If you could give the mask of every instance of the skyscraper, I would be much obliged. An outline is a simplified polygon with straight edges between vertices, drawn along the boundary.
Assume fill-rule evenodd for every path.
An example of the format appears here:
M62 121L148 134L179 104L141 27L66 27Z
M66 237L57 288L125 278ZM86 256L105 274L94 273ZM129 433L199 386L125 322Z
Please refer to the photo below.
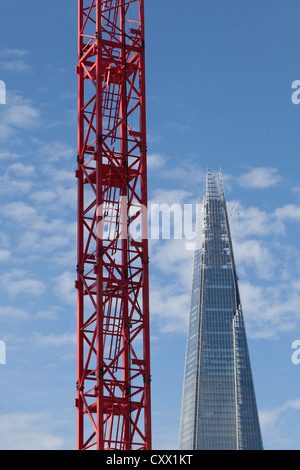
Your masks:
M197 239L194 260L190 316L187 343L180 426L179 449L204 450L259 450L263 448L246 336L231 239L229 224L221 172L218 180L209 170L206 185L206 194L201 207L200 223L197 230Z

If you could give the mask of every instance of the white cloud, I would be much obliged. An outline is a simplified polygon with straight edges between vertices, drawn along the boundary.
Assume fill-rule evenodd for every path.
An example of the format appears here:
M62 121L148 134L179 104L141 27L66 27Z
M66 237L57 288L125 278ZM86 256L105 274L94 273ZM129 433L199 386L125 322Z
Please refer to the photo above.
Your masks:
M26 63L24 59L20 58L19 59L15 59L7 61L3 61L1 65L1 67L4 71L8 72L12 72L16 73L21 72L29 72L33 70L31 66L27 63Z
M29 193L32 187L32 182L28 180L20 179L11 179L7 173L6 175L0 176L0 194L6 196L6 197L11 196L16 194L23 195Z
M58 173L57 168L48 166L47 164L44 169L53 180L54 181L58 183L62 183L65 185L70 182L74 183L75 180L73 171L65 169L61 169Z
M194 252L185 250L185 240L171 240L163 242L150 243L150 259L151 263L150 276L150 309L153 321L162 333L172 333L176 332L185 333L189 316L193 253Z
M6 104L1 114L0 125L0 141L5 142L13 137L15 138L21 130L28 130L39 127L41 121L41 113L39 109L32 105L31 99L26 99L19 94L16 94L12 92L7 92L6 97Z
M278 173L278 169L270 167L256 167L243 174L237 178L238 183L243 187L251 189L264 189L272 187L278 184L282 177Z
M73 268L76 262L77 256L77 249L75 239L74 237L74 241L70 242L68 246L72 248L68 250L66 249L60 252L55 252L53 253L52 262L56 264L55 265L60 267L63 269L69 268Z
M48 335L44 335L38 332L33 332L33 338L34 342L40 346L55 346L53 347L68 345L70 344L75 345L77 340L77 335L72 333L65 333L61 334L49 333Z
M6 171L3 171L0 177L0 193L7 197L12 195L19 194L19 195L28 193L32 189L33 183L30 179L35 173L34 167L31 165L25 165L19 162L9 165L6 169Z
M14 135L14 128L8 125L4 122L0 122L0 141L3 142L7 141L9 139Z
M0 51L0 56L3 57L23 57L28 55L29 54L29 50L23 49L11 48L7 48L3 47Z
M47 219L48 213L44 210L39 212L36 208L24 202L20 201L21 202L12 202L4 205L0 210L6 218L19 223L19 229L21 228L30 226L32 232L44 232L48 234L59 235L71 233L73 234L73 224L63 219Z
M271 284L267 286L255 285L247 281L243 282L240 281L239 285L248 335L252 338L277 339L282 333L295 331L299 326L300 320L299 316L300 292L295 288L289 282L285 283Z
M149 201L149 205L154 204L170 204L168 205L177 204L181 204L190 202L190 200L192 193L188 191L181 189L174 189L170 190L166 189L158 189L153 192L153 195Z
M233 218L230 223L232 234L235 239L239 239L256 236L263 237L270 235L280 234L284 233L284 226L273 213L269 213L257 207L244 207L239 205Z
M151 144L154 143L159 143L163 140L161 136L158 134L154 133L150 131L150 132L147 133L147 142Z
M190 297L189 292L180 292L176 285L172 286L173 285L161 286L156 280L155 284L152 279L150 295L150 306L151 318L159 329L161 333L185 333L187 330L187 326L189 313Z
M41 204L36 207L23 201L4 204L0 209L0 213L3 217L2 218L6 223L6 228L11 231L11 239L14 244L14 254L22 251L22 260L37 257L41 258L49 255L50 252L55 254L48 260L52 263L60 262L61 255L65 256L65 249L70 255L70 246L76 246L76 223L67 217L58 219L51 217L50 214L54 211L56 216L58 203L60 208L71 202L72 197L67 193L63 205L63 195L59 191L55 200L47 205L40 200ZM52 200L52 193L46 195ZM39 194L31 193L33 198ZM77 264L73 258L73 265Z
M205 183L206 179L206 172L200 169L198 165L194 163L196 159L189 159L181 160L180 165L174 165L173 159L169 159L169 164L164 166L164 167L160 172L160 176L171 181L175 181L179 182L180 186L184 187L188 186L190 188L193 184L199 191L199 186ZM198 199L198 194L196 196Z
M20 156L17 153L9 151L10 150L0 150L0 160L5 160L9 161L17 158Z
M275 210L275 215L279 220L283 221L288 219L291 220L300 221L300 206L293 204L288 204L284 206Z
M74 214L75 214L75 210L77 207L77 189L75 185L76 184L72 185L74 186L68 187L61 185L57 187L57 197L60 205L63 206L67 206L74 210Z
M1 211L5 216L9 218L20 222L25 221L28 223L34 221L32 220L37 218L37 212L35 208L31 206L24 202L20 201L21 202L13 202L6 204L3 206Z
M71 146L63 142L57 141L46 142L40 141L36 139L33 139L33 142L37 144L39 153L43 157L45 157L46 162L55 162L59 161L61 163L75 156L75 149ZM74 172L72 176L74 179Z
M50 203L54 201L57 197L56 191L48 189L50 190L44 189L46 190L41 190L33 191L30 195L29 197L36 202L41 204Z
M260 423L264 441L270 449L274 449L281 450L294 445L295 450L298 446L297 438L300 433L300 429L293 429L289 426L288 436L283 434L285 427L283 423L286 417L287 412L291 411L297 414L300 412L300 397L295 399L289 400L281 406L275 408L271 410L263 410L259 412ZM299 421L300 413L298 419Z
M151 264L162 273L167 274L172 274L176 276L176 281L180 281L180 287L189 291L192 277L192 265L194 252L185 249L185 239L180 240L171 240L161 241L157 243L149 243L149 249L151 256Z
M247 267L251 266L255 267L256 271L258 277L264 279L270 279L275 277L275 273L274 269L276 264L276 260L269 249L263 245L262 241L254 240L246 240L248 241L238 242L234 243L234 252L236 263L238 267L238 271L243 270L244 266Z
M10 243L11 239L8 234L7 232L0 232L0 245L2 248L3 249L9 249L10 247ZM3 229L3 226L2 227Z
M29 55L29 51L24 49L20 49L14 48L15 49L7 48L2 48L0 51L0 57L2 57L1 66L2 69L8 72L12 72L16 73L21 72L29 72L33 70L31 66L27 63L24 58Z
M11 254L12 253L8 250L4 249L0 249L0 262L2 262L6 261L10 258Z
M64 440L58 433L53 431L55 423L50 413L33 413L15 412L0 415L0 448L4 450L59 450L63 448L64 444Z
M38 310L36 314L36 318L55 320L55 319L59 318L59 316L63 314L64 310L64 309L59 306L53 306L49 305L51 306L45 306L45 307Z
M75 280L75 273L69 271L65 271L59 276L54 280L54 293L66 303L71 305L75 305L76 301Z
M13 320L20 320L27 319L30 317L28 313L20 308L16 307L12 305L7 305L9 306L0 306L0 320L2 321L6 321L10 322Z
M22 236L18 245L18 250L24 250L28 253L36 253L38 246L39 255L40 257L51 252L55 252L59 249L69 247L70 241L70 237L61 231L56 234L47 234L46 236L42 236L37 232L31 231L27 231L22 234Z
M15 269L10 272L2 274L1 279L1 283L3 288L8 295L13 297L20 294L25 295L40 296L45 290L45 286L43 282L37 279L34 279L29 272L21 269Z
M20 177L25 178L27 178L35 173L35 169L34 166L30 165L26 165L20 162L18 162L10 165L7 170L8 172Z
M147 157L147 166L149 170L156 170L160 169L164 166L165 162L164 156L160 154L156 153L152 153L154 154L149 154Z
M24 129L30 129L39 125L40 121L40 111L35 107L31 105L31 100L23 98L22 96L10 93L8 93L7 100L7 104L4 110L2 119L5 124L13 128Z

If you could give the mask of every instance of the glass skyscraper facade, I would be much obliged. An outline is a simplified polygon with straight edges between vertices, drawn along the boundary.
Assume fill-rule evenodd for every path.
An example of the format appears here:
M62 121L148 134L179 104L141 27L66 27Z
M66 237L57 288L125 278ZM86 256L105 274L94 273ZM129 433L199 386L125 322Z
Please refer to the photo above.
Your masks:
M250 362L231 239L228 216L221 173L218 180L209 170L207 177L205 197L201 205L194 261L190 316L187 343L179 439L179 448L187 450L259 450L263 448Z

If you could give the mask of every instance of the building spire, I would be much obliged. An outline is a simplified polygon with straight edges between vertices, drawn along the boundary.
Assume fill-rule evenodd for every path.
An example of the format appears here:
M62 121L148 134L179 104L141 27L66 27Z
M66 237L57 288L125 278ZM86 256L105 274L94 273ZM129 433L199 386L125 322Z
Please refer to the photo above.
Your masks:
M212 172L208 169L206 183L206 193L203 204L201 230L202 234L200 250L195 251L190 313L183 390L180 427L179 448L187 450L253 450L262 449L262 442L244 322L240 299L227 211L222 174L220 169L218 183Z

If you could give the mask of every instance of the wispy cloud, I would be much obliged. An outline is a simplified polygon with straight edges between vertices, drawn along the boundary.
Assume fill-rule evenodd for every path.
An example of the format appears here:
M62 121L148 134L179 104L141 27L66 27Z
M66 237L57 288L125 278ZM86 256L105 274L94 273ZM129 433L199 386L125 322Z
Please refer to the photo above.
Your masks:
M7 150L1 150L0 153L0 160L4 160L8 161L16 159L20 157L20 155L14 152Z
M4 450L59 450L63 448L64 442L63 438L55 431L53 429L57 424L50 413L36 413L12 412L14 413L2 414L0 417L0 448Z
M10 322L14 320L22 320L30 318L30 316L27 311L23 310L22 308L16 307L12 305L9 305L5 306L0 306L0 320L3 321Z
M59 297L65 304L75 305L76 301L75 284L75 272L65 271L63 273L54 279L54 291L55 295Z
M277 284L263 285L255 284L248 281L240 281L240 288L243 308L247 326L247 331L250 338L278 339L282 333L290 333L298 329L300 325L299 313L300 293L298 289L289 282L278 282Z
M75 158L76 153L75 152L75 148L63 142L56 140L49 142L44 142L37 139L33 139L33 141L38 147L39 154L47 160L47 162L55 162L60 161L61 163L66 161L73 157Z
M156 170L160 169L164 166L165 162L165 159L163 155L158 153L152 153L147 156L147 165L149 170Z
M7 104L4 110L2 119L6 125L21 129L30 129L36 127L40 124L39 120L40 116L40 110L32 105L31 100L23 98L21 95L12 94L8 94L7 99Z
M0 263L6 261L10 258L11 254L11 252L9 250L5 249L0 249Z
M276 450L281 450L287 448L287 447L297 449L300 433L300 429L299 427L292 429L290 425L288 435L284 433L285 426L284 423L288 411L298 415L298 423L300 416L300 398L298 398L289 400L282 405L270 410L263 410L259 412L260 422L264 440L269 449Z
M30 65L26 63L24 59L12 59L14 60L7 61L3 61L1 65L2 70L8 72L20 73L21 72L31 72L33 69Z
M157 281L155 282L152 277L152 287L150 293L150 303L152 319L155 323L156 326L162 334L167 333L185 333L187 328L190 300L189 292L180 290L176 286L168 285L163 286Z
M30 51L26 49L12 48L2 47L0 50L0 57L18 57L16 58L23 57L29 55Z
M192 274L192 270L193 252L185 250L185 240L166 240L163 242L150 242L150 251L151 265L155 266L155 270L151 271L150 293L151 313L158 329L163 333L176 333L180 332L185 334L188 320L190 303L190 294Z
M257 167L253 168L236 178L237 181L240 186L250 189L266 189L274 186L278 184L281 179L281 177L277 168L269 167Z
M58 346L62 346L72 344L70 345L75 345L76 343L77 338L76 333L66 333L60 334L50 333L46 335L41 334L43 333L37 332L33 332L33 342L39 346L43 346L47 347L48 346L53 346L57 347Z
M5 142L14 135L18 135L19 132L23 130L29 131L28 130L36 128L40 126L41 113L39 109L33 105L30 99L25 99L22 95L11 92L7 92L7 99L6 104L1 114L0 125L0 141Z
M8 72L18 73L31 72L33 71L33 67L26 62L25 58L30 54L29 50L13 48L15 49L7 48L2 48L0 51L0 57L2 58L1 65L2 70Z
M167 130L176 131L174 132L184 133L189 129L189 125L181 122L176 121L172 120L174 121L169 121L164 123L163 128L163 129Z
M43 282L38 279L35 279L30 272L20 269L13 269L13 271L2 274L1 279L1 283L4 290L10 297L14 297L20 294L30 296L38 296L42 294L45 290L45 286Z
M7 166L5 170L4 168L0 177L0 195L5 195L7 199L9 196L17 194L21 195L29 192L32 187L33 183L30 178L34 175L35 171L33 165L25 165L21 162L17 162Z
M289 220L300 221L300 205L290 204L288 204L284 206L276 209L275 212L275 216L281 221Z
M252 240L254 239L241 242L236 242L234 246L235 252L235 258L237 263L239 267L240 272L246 265L247 268L251 266L255 267L258 278L267 279L272 279L276 278L276 274L275 268L277 264L277 261L269 247L264 244L262 240Z

